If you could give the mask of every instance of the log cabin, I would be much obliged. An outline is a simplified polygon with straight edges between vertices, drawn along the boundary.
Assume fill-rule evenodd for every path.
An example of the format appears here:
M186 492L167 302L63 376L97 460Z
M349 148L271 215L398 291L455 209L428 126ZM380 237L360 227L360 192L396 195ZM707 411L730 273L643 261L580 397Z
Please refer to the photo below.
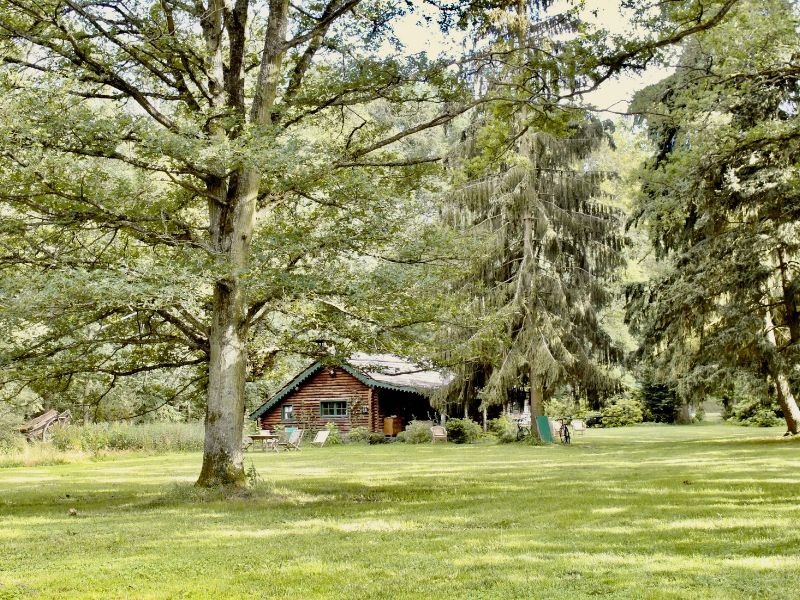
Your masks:
M343 366L329 366L317 361L309 365L250 415L250 419L257 421L262 429L297 428L311 430L324 428L327 423L335 423L340 432L345 433L356 427L365 427L371 432L378 432L393 436L402 431L405 424L414 419L430 420L436 414L429 401L430 393L448 382L448 377L436 371L424 370L410 362L392 355L378 355L356 354Z

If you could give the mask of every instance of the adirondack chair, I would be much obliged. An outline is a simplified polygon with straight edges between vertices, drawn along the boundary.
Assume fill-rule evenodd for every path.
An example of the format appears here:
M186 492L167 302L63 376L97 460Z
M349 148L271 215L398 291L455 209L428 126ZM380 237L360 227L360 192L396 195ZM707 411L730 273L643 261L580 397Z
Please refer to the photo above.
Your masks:
M438 441L447 442L447 431L443 426L437 425L431 427L432 439L432 444Z
M571 422L571 426L574 432L582 435L585 433L587 426L585 421L580 419L573 419Z
M278 441L275 447L276 452L277 451L282 448L289 450L300 450L300 445L303 436L304 430L300 429L297 429L292 431L286 439Z
M320 447L322 447L328 439L330 431L326 429L325 430L321 430L317 432L314 439L311 443L313 445L317 445Z

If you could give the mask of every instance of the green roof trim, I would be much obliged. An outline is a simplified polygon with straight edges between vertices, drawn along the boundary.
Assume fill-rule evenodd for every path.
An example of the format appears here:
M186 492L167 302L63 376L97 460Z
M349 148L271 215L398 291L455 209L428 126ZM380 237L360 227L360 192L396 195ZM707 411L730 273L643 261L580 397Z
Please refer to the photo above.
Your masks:
M316 361L295 377L268 400L248 416L252 420L257 420L284 399L293 391L301 385L325 366L323 363ZM373 379L363 372L348 365L341 365L341 368L361 382L369 387L426 395L425 393L415 387L395 385Z

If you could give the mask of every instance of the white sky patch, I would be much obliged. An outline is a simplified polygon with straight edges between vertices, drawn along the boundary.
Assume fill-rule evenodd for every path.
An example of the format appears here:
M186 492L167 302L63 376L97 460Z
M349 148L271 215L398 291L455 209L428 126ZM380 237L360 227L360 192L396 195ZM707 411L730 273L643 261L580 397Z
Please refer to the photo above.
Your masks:
M675 68L669 67L651 66L642 73L627 73L620 75L605 82L596 90L584 96L586 102L603 111L622 112L627 110L635 92L660 81L672 73ZM619 0L585 0L585 6L581 17L595 27L605 29L614 34L626 34L630 35L641 34L631 23L628 15L622 13Z
M407 15L397 21L395 31L398 38L404 45L407 53L416 54L424 52L431 58L457 55L463 48L465 36L461 31L452 31L447 34L441 32L436 22L436 11L429 6L421 5L416 12ZM603 112L617 113L626 111L635 92L661 80L673 72L674 68L660 67L651 67L641 74L626 73L606 81L598 89L584 96L585 102ZM634 34L635 30L627 16L620 11L619 0L585 0L585 5L581 15L585 21L596 27L605 29L614 34ZM567 8L570 4L563 0L554 5L551 11L556 13ZM426 15L432 18L430 23L423 20Z

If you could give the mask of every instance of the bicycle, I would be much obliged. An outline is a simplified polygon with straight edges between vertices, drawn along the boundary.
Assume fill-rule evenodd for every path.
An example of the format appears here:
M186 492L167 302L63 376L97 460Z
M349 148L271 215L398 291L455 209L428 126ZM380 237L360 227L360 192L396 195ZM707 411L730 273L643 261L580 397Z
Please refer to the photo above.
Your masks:
M524 425L520 422L518 422L518 428L516 438L517 441L521 441L530 436L531 434L531 427L528 425Z
M566 445L569 445L571 441L571 436L568 425L568 419L564 418L554 419L559 422L560 426L558 432L559 438L561 442Z

